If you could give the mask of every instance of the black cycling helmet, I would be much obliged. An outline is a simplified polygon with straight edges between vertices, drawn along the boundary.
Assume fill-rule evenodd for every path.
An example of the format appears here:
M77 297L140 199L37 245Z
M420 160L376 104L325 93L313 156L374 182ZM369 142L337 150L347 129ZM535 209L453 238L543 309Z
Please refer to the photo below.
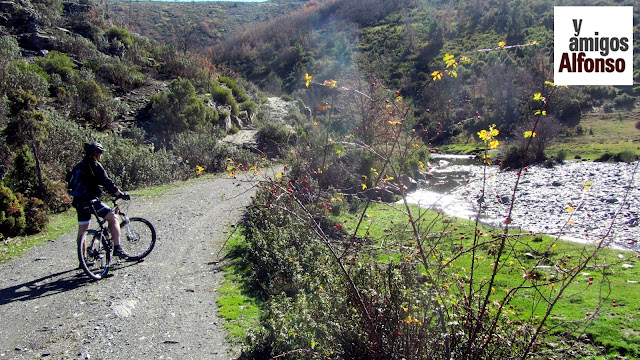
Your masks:
M90 142L92 143L85 143L84 145L84 149L85 153L87 156L91 156L102 153L105 151L103 146L99 143L95 142Z

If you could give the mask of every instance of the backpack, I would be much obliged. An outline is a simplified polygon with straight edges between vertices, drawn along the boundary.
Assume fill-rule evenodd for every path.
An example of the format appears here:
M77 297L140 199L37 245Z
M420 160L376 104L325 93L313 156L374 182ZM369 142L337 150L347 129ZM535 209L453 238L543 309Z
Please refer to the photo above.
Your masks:
M73 169L68 172L66 176L67 186L67 191L70 196L77 197L83 196L87 194L87 188L83 181L85 178L84 171L86 166L84 162L79 162Z

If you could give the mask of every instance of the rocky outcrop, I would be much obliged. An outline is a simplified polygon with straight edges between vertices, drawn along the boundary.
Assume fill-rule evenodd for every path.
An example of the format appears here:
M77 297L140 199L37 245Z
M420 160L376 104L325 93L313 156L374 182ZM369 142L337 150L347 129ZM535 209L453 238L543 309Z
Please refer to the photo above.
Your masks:
M10 34L16 36L19 42L20 46L26 50L34 51L49 50L53 49L56 37L46 32L38 23L38 18L36 10L28 2L16 1L0 1L0 26L4 27Z

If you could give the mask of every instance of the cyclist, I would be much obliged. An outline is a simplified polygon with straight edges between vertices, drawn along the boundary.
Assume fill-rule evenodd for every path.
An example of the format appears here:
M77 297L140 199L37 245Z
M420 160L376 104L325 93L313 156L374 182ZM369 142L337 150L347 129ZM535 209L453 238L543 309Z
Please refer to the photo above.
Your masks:
M86 190L85 195L73 197L72 204L77 209L78 225L78 230L77 241L80 242L90 226L90 222L92 214L92 205L100 217L104 218L108 222L109 228L114 244L113 255L123 258L127 258L123 252L120 243L120 229L116 215L112 212L111 208L99 200L102 193L101 187L109 193L129 201L130 197L126 192L120 191L109 177L100 162L105 149L100 143L94 142L84 144L84 150L85 154L83 159L79 165L83 167L81 178Z

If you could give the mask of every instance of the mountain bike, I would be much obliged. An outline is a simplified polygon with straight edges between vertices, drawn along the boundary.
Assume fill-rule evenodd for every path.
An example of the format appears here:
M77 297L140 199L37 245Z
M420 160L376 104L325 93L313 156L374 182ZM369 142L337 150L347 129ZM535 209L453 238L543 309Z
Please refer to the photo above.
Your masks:
M95 206L100 200L94 200L91 204L92 211L98 222L98 229L89 229L82 239L78 244L78 254L80 265L86 274L93 279L98 280L104 278L109 272L114 244L108 226L107 221L98 216ZM138 217L133 217L129 218L122 210L117 202L121 198L117 197L113 201L113 212L120 219L121 239L120 243L125 254L125 260L130 261L139 261L148 256L155 246L156 238L156 232L154 227L148 220Z

